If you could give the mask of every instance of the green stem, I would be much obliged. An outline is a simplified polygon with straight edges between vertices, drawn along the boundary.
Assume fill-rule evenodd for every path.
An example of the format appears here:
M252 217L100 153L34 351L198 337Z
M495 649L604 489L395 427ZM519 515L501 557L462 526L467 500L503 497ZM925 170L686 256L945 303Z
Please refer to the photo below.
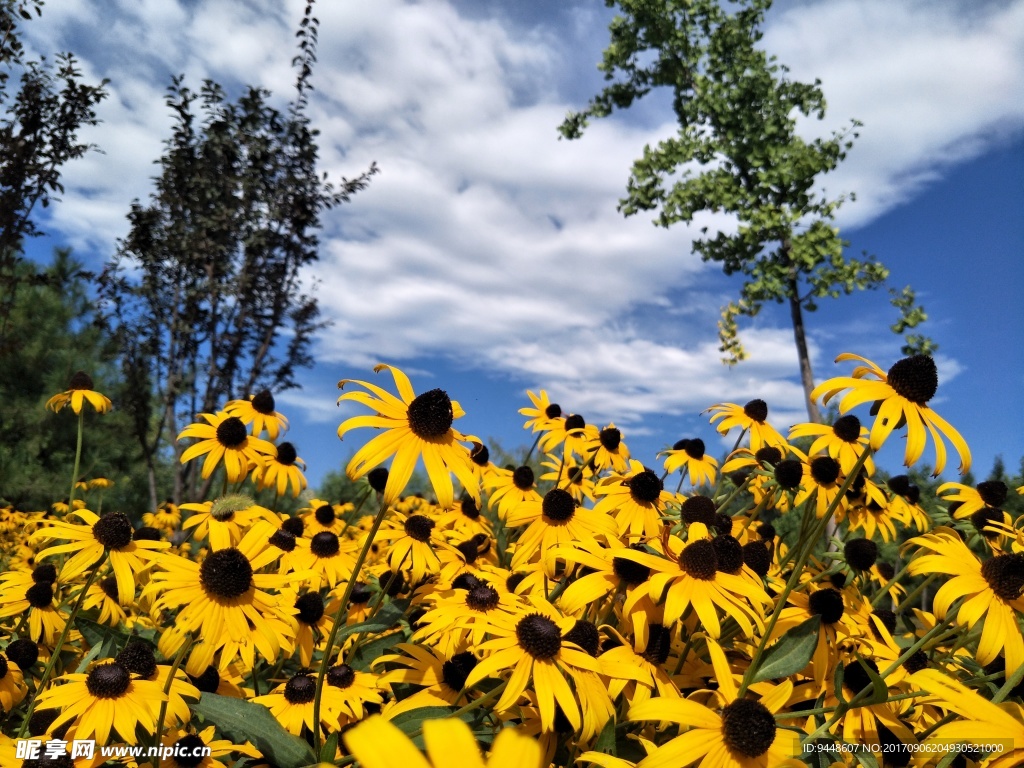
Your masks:
M904 611L920 594L929 584L937 578L939 574L933 573L928 576L921 584L905 596L894 612L898 614Z
M795 562L790 576L782 592L778 597L768 624L742 681L737 698L743 698L763 658L766 647L790 594L799 582L802 571L818 539L841 502L845 497L846 492L872 452L869 446L859 456L856 463L844 480L838 492L813 530L815 535L807 537L806 541L801 541L800 552ZM808 503L805 509L805 517L809 518L815 514L812 506Z
M39 693L43 692L49 682L61 651L84 601L86 594L94 582L101 566L107 557L107 552L94 564L85 584L76 601L47 663L36 689L37 693L32 699L18 734L18 738L22 738L25 734L32 716L34 712Z
M84 410L84 406L78 415L76 450L73 472L68 500L68 515L74 511L74 500L76 487L79 471L83 440Z
M331 655L343 617L346 611L356 582L360 571L388 509L389 505L382 499L379 509L372 526L352 569L352 573L336 613L324 652L318 675L313 711L314 735L314 752L319 756L322 745L320 719L322 692L327 672L330 665Z
M185 636L184 641L174 660L169 674L164 686L164 699L161 703L154 736L153 747L158 749L161 744L163 730L169 699L169 693L174 681L176 675L184 658L186 653L192 645L192 637L190 633Z
M895 584L899 582L910 567L910 563L908 562L889 580L882 586L876 595L872 599L870 604L873 610L883 598L887 596L891 587Z
M467 713L483 706L499 696L509 684L507 680L501 683L484 695L465 705L446 717L450 719L457 719ZM418 736L422 735L422 726L409 734L409 739L414 739Z
M405 561L411 553L411 548L403 557L396 570L392 571L386 584L380 590L371 604L367 620L371 619L375 616L381 605L384 597L392 587L400 572Z
M523 461L523 465L527 465L529 461L540 440L542 435L544 434L543 431L539 431L534 441L525 457Z

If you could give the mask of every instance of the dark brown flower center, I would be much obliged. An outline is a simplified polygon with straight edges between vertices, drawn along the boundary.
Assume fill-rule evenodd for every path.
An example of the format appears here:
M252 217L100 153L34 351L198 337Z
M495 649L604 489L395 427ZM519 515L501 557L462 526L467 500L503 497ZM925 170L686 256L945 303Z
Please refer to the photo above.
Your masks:
M681 506L681 517L688 524L701 523L709 527L714 525L717 509L712 499L706 496L697 494L684 500Z
M700 539L686 545L679 556L679 564L683 571L693 578L704 581L713 580L718 569L718 560L715 548L711 541Z
M160 531L156 528L149 526L143 526L133 531L133 541L160 541L162 538Z
M554 419L560 417L562 414L562 410L559 404L551 404L546 407L545 412L545 416L549 419Z
M7 659L0 653L0 680L5 678L9 670L9 665Z
M856 443L860 437L861 425L859 419L853 415L845 415L836 420L832 427L833 434L841 440L848 443Z
M826 486L834 484L838 478L840 473L840 465L833 458L826 456L820 456L813 459L810 463L810 473L814 479L819 485Z
M7 658L16 663L22 671L26 671L34 665L38 659L39 655L39 649L37 643L27 638L23 638L10 643L7 647L6 652Z
M590 621L584 620L578 620L572 629L563 636L563 640L567 642L572 642L580 646L589 656L596 657L600 648L600 634L596 625Z
M982 500L987 506L997 508L1001 507L1006 501L1008 493L1008 488L1004 482L996 480L982 482L977 484L976 489Z
M782 459L782 455L781 450L774 446L764 446L755 452L755 458L759 464L763 467L767 465L774 467L779 464Z
M234 547L217 551L207 556L200 566L200 582L208 594L227 600L238 598L249 590L253 582L253 572L251 564L244 554Z
M915 355L898 361L887 372L887 381L897 394L918 405L925 405L936 394L938 383L937 370L934 360L928 355Z
M629 488L632 499L639 504L652 504L658 500L663 489L663 484L659 476L649 469L644 470L627 479L622 483Z
M52 605L54 595L53 586L49 583L43 582L35 584L27 589L25 593L25 598L33 608L41 609L46 608Z
M848 663L844 665L844 687L848 688L850 693L855 694L872 684L868 669L877 674L879 670L876 662L871 659L859 659L854 662Z
M368 603L372 595L370 587L365 583L357 581L353 588L350 598L350 603L355 604L364 604Z
M251 401L252 408L263 415L270 415L274 414L276 406L275 400L270 390L264 389L254 396Z
M421 542L428 542L435 524L433 520L423 515L412 515L406 521L404 525L405 532L412 538Z
M325 504L318 507L314 512L314 516L318 523L324 526L330 526L336 520L336 515L333 506L329 504Z
M203 763L206 758L203 754L203 749L206 745L198 735L194 734L186 734L177 740L173 745L175 750L173 761L182 768L195 768Z
M887 482L888 487L892 492L905 497L909 492L911 485L910 478L906 475L898 475L890 478Z
M878 557L878 546L873 540L863 538L849 540L844 546L844 555L849 566L855 570L860 571L870 570Z
M314 625L321 620L325 611L324 601L320 594L316 592L309 592L297 598L294 607L297 611L297 616L299 621L307 625Z
M583 429L585 426L585 418L578 414L574 414L567 417L564 424L564 428L566 432Z
M141 639L133 638L128 641L126 645L117 655L115 660L131 673L135 673L146 679L150 678L157 672L157 665L152 646Z
M470 458L477 466L486 467L490 459L488 447L482 444L475 444L470 453Z
M287 466L294 465L297 459L297 453L294 445L290 442L284 442L277 446L277 461L281 464Z
M973 513L970 517L971 522L977 531L987 538L992 539L997 539L1000 535L997 530L992 530L987 528L1004 522L1004 514L1001 510L988 507L986 507Z
M845 609L842 594L834 588L825 588L812 593L809 598L809 610L812 615L819 615L824 623L833 624L839 621L843 615Z
M533 487L535 478L534 473L531 467L525 465L517 468L513 471L512 478L514 485L521 490L528 490Z
M722 534L712 540L718 562L717 569L721 572L735 574L741 570L744 563L742 546L736 538L728 534Z
M452 425L454 418L452 403L447 393L443 390L437 388L417 396L408 407L408 419L410 428L419 438L430 441L438 439L447 434Z
M240 418L232 416L224 419L216 428L216 437L218 441L224 448L233 449L238 449L244 444L248 436L247 430L244 424Z
M771 555L768 547L764 541L752 541L744 545L742 549L743 562L749 567L759 576L763 578L768 574L771 564Z
M120 602L119 592L117 586L117 581L115 576L110 576L99 581L98 585L105 595L116 602Z
M480 510L475 500L469 497L466 497L460 501L460 512L466 517L472 520L478 519L480 515Z
M546 493L542 502L542 511L545 517L552 521L560 523L569 521L573 518L576 508L576 503L571 494L562 489L554 488Z
M743 409L745 415L757 423L762 423L766 420L768 413L768 407L765 401L760 399L755 399L748 402Z
M737 699L725 706L722 713L722 732L724 741L728 748L748 758L757 758L769 751L774 741L776 733L776 725L772 713L760 702L747 699Z
M301 518L295 517L290 517L283 522L281 528L296 537L302 536L304 529L304 523Z
M635 586L645 582L650 578L650 568L624 557L614 557L612 561L613 572L624 582L629 585Z
M519 646L536 659L546 660L555 657L561 649L561 633L556 623L550 619L538 613L533 613L519 620L516 626L516 634Z
M120 550L132 543L134 530L129 518L122 512L112 512L101 517L93 526L93 534L96 540L108 550Z
M1004 601L1013 601L1018 599L1024 590L1024 554L1019 553L996 555L982 564L981 573L995 594Z
M925 651L919 649L904 662L902 666L908 673L912 674L928 667L929 659Z
M285 699L292 704L305 704L313 701L316 693L316 683L311 676L304 674L297 674L287 681L283 694Z
M609 452L616 452L620 446L621 440L621 431L611 426L600 431L599 438L602 446Z
M671 630L658 623L652 623L649 627L648 640L645 648L642 653L643 658L652 664L659 665L665 664L670 654L672 634Z
M49 563L34 567L31 577L34 583L54 583L57 578L57 572L55 566Z
M88 692L94 697L106 699L120 698L128 689L131 681L129 672L121 663L114 661L93 668L87 675L86 684Z
M297 544L295 535L281 527L268 539L268 543L286 552L290 552L294 550Z
M79 370L71 377L68 387L69 390L94 390L94 383L92 378L83 371Z
M469 675L479 662L471 652L466 651L453 655L451 659L442 663L442 678L445 685L450 689L457 692L461 692Z
M332 531L321 531L309 541L309 551L318 557L333 557L341 551L341 542L338 538L338 535Z
M190 677L191 681L201 692L216 693L220 686L220 676L218 671L214 665L209 665L203 674L197 677Z
M887 609L875 609L872 613L886 629L890 635L895 634L897 623L897 618L894 611Z
M367 475L367 481L371 488L376 492L381 493L385 490L389 474L389 472L386 468L378 467L371 470Z
M793 490L799 487L803 474L803 468L801 462L791 459L787 459L777 463L774 468L774 475L776 480L781 487L787 490Z
M493 586L482 582L467 591L465 599L466 605L473 610L485 612L490 610L498 606L500 598L499 594Z
M351 686L355 681L355 670L349 665L343 663L332 667L328 670L327 677L328 684L338 688L345 689Z

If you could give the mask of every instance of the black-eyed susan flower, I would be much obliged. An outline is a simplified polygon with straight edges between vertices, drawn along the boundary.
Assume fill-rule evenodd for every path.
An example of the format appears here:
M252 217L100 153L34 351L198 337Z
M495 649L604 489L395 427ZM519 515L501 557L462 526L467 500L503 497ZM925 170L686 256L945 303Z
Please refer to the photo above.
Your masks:
M1024 553L998 554L981 563L952 528L940 527L930 533L909 540L906 545L919 547L929 553L915 555L907 566L911 575L942 573L952 577L936 591L932 608L939 619L943 619L955 601L962 598L963 602L957 612L955 620L960 626L971 628L981 624L982 628L976 654L977 661L983 666L993 661L1002 650L1005 657L1006 671L1010 674L1024 664L1024 641L1019 621L1024 607Z
M54 647L58 635L64 630L67 616L59 607L61 602L58 596L55 571L53 577L41 577L37 581L31 574L19 571L5 573L0 584L0 618L12 616L27 616L28 633L33 642L41 642L49 648ZM54 568L47 563L45 567Z
M378 684L381 689L389 689L395 685L410 685L420 688L414 694L388 707L387 712L390 719L402 712L424 706L453 706L466 686L466 678L479 661L471 651L462 651L449 655L436 648L413 643L400 643L395 646L397 653L381 656L373 662L372 667L387 666L387 670L378 677Z
M464 581L465 587L449 590L436 595L432 605L418 621L419 626L412 640L439 647L448 654L452 655L469 647L478 645L485 640L487 633L500 614L506 616L521 610L522 599L495 584L475 577Z
M339 389L352 382L364 387L368 392L346 392L339 397L339 401L350 400L369 407L376 415L351 417L337 428L340 439L350 430L361 427L373 427L386 430L357 451L350 461L346 470L349 478L355 480L394 455L383 494L384 502L390 504L397 500L409 481L418 459L422 458L427 473L440 505L446 508L453 505L454 493L451 474L455 474L470 495L479 500L479 489L464 442L480 443L478 438L464 435L452 428L453 421L464 415L462 407L439 388L416 395L408 378L402 371L387 365L377 365L373 371L389 370L393 377L400 397L394 396L381 388L363 381L343 380L339 382Z
M684 471L689 478L691 484L695 486L714 484L718 465L717 459L706 454L706 447L704 441L699 438L690 438L677 441L670 450L660 452L658 456L667 456L664 463L665 471L670 474L679 471Z
M929 433L934 441L936 456L934 475L940 474L946 463L946 448L942 436L947 437L956 449L960 459L959 472L963 474L969 470L971 462L970 449L961 434L926 404L936 393L938 385L937 369L932 357L917 355L899 360L886 373L871 361L857 355L843 353L835 361L857 360L865 364L855 368L851 377L837 377L826 381L816 387L810 395L815 399L821 397L824 404L846 390L838 405L841 415L860 404L873 403L872 413L875 417L869 436L869 444L875 452L882 446L893 430L905 424L907 428L905 463L909 467L921 458Z
M955 508L951 510L955 519L962 519L970 517L975 513L986 508L1001 509L1005 503L1008 496L1008 488L1004 482L997 480L991 480L978 483L974 488L960 483L948 482L940 485L936 492L947 503L958 503Z
M731 403L715 404L704 412L714 412L710 419L712 425L717 421L716 429L721 434L727 434L734 426L749 433L751 451L755 452L765 446L774 446L785 452L787 448L787 441L767 421L769 410L764 400L755 399L742 406Z
M299 457L293 444L287 441L275 446L275 452L271 455L261 464L257 464L253 471L253 478L259 489L274 488L279 497L285 495L290 484L292 491L292 495L297 497L307 486L307 481L302 471L305 467L305 462Z
M132 637L114 659L132 674L156 684L167 694L168 699L166 711L170 725L186 724L191 718L189 703L197 701L201 695L199 689L189 682L184 670L175 670L174 678L171 679L172 666L157 664L153 648L148 642L137 637Z
M839 417L832 425L812 423L801 423L790 428L789 440L810 437L815 438L807 455L825 454L838 461L844 474L851 472L868 444L868 432L855 415L850 414ZM873 459L869 455L864 462L864 467L867 475L873 475L875 471Z
M528 609L509 617L499 617L491 631L494 638L481 644L477 650L487 655L476 666L467 678L466 685L473 686L485 678L506 670L512 670L507 685L495 707L495 711L504 712L513 707L530 684L536 696L543 730L549 732L555 729L556 703L576 731L582 727L580 708L568 681L588 673L601 673L600 663L568 636L578 622L575 618L562 616L554 607L542 600L534 600ZM599 693L590 688L579 687L577 691L587 691L604 699L610 698L604 689Z
M0 710L7 714L25 698L27 691L22 672L18 665L4 654L0 654Z
M168 499L157 506L157 509L153 512L145 512L142 517L143 525L150 527L156 528L170 534L177 530L181 523L181 514L179 506L173 503L172 499Z
M88 673L65 674L54 681L58 683L38 695L38 709L60 708L61 712L51 726L55 727L65 723L72 723L79 739L93 738L101 744L109 744L112 732L129 744L137 744L136 726L140 726L145 732L154 733L161 702L165 700L164 694L157 683L132 677L131 673L119 662L112 660L95 665Z
M485 761L468 725L457 719L437 719L424 721L423 728L427 757L423 756L413 743L399 728L380 716L374 716L345 733L343 737L346 747L364 768L446 768L452 764L453 755L457 757L460 768L541 768L543 761L540 745L530 737L519 733L513 728L505 728L497 736Z
M212 501L182 504L181 509L192 513L182 526L184 530L190 530L197 541L208 539L211 546L215 549L222 549L237 545L247 529L260 519L276 523L276 517L270 510L256 504L252 497L242 494L229 494Z
M586 449L585 455L590 456L589 465L594 467L598 472L610 468L617 472L623 472L627 471L630 454L628 448L622 439L621 431L612 423L598 432L596 441L592 442Z
M337 712L340 728L364 719L369 712L369 707L379 707L383 702L377 675L356 670L346 663L337 663L327 670L325 690L330 690L339 701Z
M564 444L564 451L567 456L575 455L589 461L591 454L595 450L594 443L598 438L598 431L596 426L587 424L583 416L576 414L572 414L562 419L553 420L541 436L539 444L542 451L549 453L559 446Z
M531 501L540 501L541 497L536 488L534 470L527 464L514 469L507 469L497 468L495 472L489 479L486 486L490 492L487 505L492 508L497 507L499 517L503 519L507 516L508 512L522 502Z
M127 618L118 589L117 579L112 575L97 581L91 585L83 601L82 607L86 610L97 610L100 623L113 627L125 624ZM124 597L123 603L128 605L134 598L134 593Z
M106 413L111 407L111 401L105 395L93 390L94 384L92 378L82 371L78 371L72 377L66 391L56 394L47 401L46 407L53 411L58 412L69 405L76 415L81 413L83 406L87 401L98 413Z
M255 395L251 395L248 400L231 400L225 406L225 412L230 416L237 417L246 425L252 425L252 435L259 437L265 430L271 440L277 440L280 433L288 428L288 419L280 413L275 410L276 406L275 399L269 390L265 389Z
M42 560L52 555L74 553L61 567L60 578L64 581L72 580L90 568L105 555L109 554L110 566L117 581L119 594L134 595L136 575L145 568L159 550L170 546L168 542L139 540L134 539L134 528L126 514L119 512L106 513L102 518L85 508L72 513L69 517L76 517L83 521L84 525L63 521L52 521L32 535L32 540L65 540L71 542L49 547L38 553L37 559Z
M188 438L198 438L199 442L194 443L183 452L180 460L182 464L205 455L201 472L203 479L211 476L219 464L223 464L228 482L237 483L247 476L251 468L265 461L266 457L274 454L275 449L272 443L249 434L244 423L239 417L230 415L223 410L213 414L199 414L206 424L197 422L189 425L176 437L178 441Z
M709 644L712 656L720 698L725 702L721 710L711 708L692 699L659 697L631 706L627 715L629 720L672 722L686 726L687 730L663 744L638 763L638 768L682 768L698 762L704 768L781 768L785 766L802 767L804 763L794 758L800 754L799 735L777 727L774 716L786 703L793 689L792 682L787 680L758 699L741 697L724 656L716 644Z
M662 527L661 516L667 504L672 501L673 495L664 489L662 480L655 472L647 468L639 461L630 460L628 473L612 475L600 481L595 488L595 495L601 498L594 507L595 512L609 515L615 520L617 535L631 542L658 536Z
M224 764L220 759L225 757L237 759L240 755L255 759L261 756L259 751L247 743L235 744L228 740L215 738L215 726L211 725L200 731L180 728L169 728L162 734L161 743L165 754L170 756L169 764L177 768L221 768ZM161 763L168 764L166 757Z
M528 389L527 394L533 404L533 408L521 408L518 413L528 417L523 429L530 429L534 432L550 430L556 426L557 420L563 418L562 409L558 404L551 403L546 391L542 389L536 395Z
M316 694L316 678L310 674L301 671L276 688L270 693L250 700L265 705L284 729L295 735L301 735L304 729L313 734L318 730L314 718L314 702ZM344 702L338 690L326 684L321 694L320 727L329 733L339 729L339 714Z
M414 583L418 583L428 574L437 574L442 566L437 551L443 548L454 549L444 538L440 531L435 531L436 521L427 515L417 514L407 516L397 513L388 519L378 532L375 541L390 542L387 555L388 563L393 574L403 570L409 572Z
M630 615L637 601L647 594L646 588L639 588L649 579L651 571L648 567L622 557L620 551L624 547L608 547L594 540L555 546L546 552L545 559L551 561L547 570L552 573L555 569L554 561L563 560L587 569L573 581L559 598L558 605L568 614L577 615L592 605L601 603L610 595L623 591L627 593L623 607L624 615ZM632 545L635 549L641 545Z
M189 657L187 672L194 675L201 674L213 661L215 654L220 651L219 668L225 669L236 656L240 656L248 669L252 668L255 650L272 663L276 660L283 646L289 646L296 633L293 606L268 590L301 582L313 575L307 571L283 576L259 572L280 556L281 550L268 546L266 531L254 528L234 547L215 549L200 564L177 556L167 555L160 559L143 596L157 595L154 605L157 609L179 610L175 624L179 632L191 632L203 641L195 645Z
M613 519L603 512L580 507L570 493L559 488L553 488L546 493L540 502L522 501L506 515L506 525L511 528L526 526L516 543L511 565L514 571L534 559L545 563L544 554L556 545L597 539L606 542L617 540L617 530ZM548 576L554 576L554 571L549 571Z
M652 574L647 583L651 599L658 601L665 595L664 622L670 624L678 620L691 605L707 632L714 637L720 636L721 624L715 608L733 618L748 637L754 634L755 624L759 629L763 627L764 606L771 603L770 597L754 581L741 575L720 570L720 560L718 550L709 536L707 527L701 523L692 523L687 530L688 539L685 544L675 536L667 537L668 550L663 557L639 551L623 550L618 556L652 569Z
M994 744L1011 744L1010 749L991 755L985 768L1013 768L1020 765L1020 761L1024 755L1024 710L1017 704L1010 703L998 705L988 700L959 681L934 669L923 669L910 677L912 683L936 697L940 707L963 718L940 724L925 742L929 747L933 741L943 745L953 741L963 741L983 747Z

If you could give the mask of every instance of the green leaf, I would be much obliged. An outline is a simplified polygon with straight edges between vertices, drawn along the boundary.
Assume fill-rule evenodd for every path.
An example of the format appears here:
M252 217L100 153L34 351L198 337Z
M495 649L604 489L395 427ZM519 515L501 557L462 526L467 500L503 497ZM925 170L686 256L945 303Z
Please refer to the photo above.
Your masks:
M600 733L597 740L594 745L594 749L599 752L616 756L616 724L614 716L606 724Z
M287 732L265 706L252 702L204 692L199 700L192 708L206 720L217 726L221 733L236 743L241 743L246 740L250 742L266 757L279 766L301 766L316 762L316 755L305 741Z
M357 646L355 650L350 653L346 661L354 669L360 671L368 671L372 662L382 655L393 649L395 645L406 640L405 633L397 633L376 638L369 642Z
M84 672L90 663L99 656L102 646L98 644L93 646L87 654L83 658L77 667L75 671L76 674L80 674Z
M97 652L101 658L111 658L116 655L118 649L125 645L130 635L124 631L102 625L81 616L76 619L76 626L91 647L101 649Z
M390 721L409 736L418 747L423 748L424 744L421 732L424 722L428 720L449 718L458 710L454 707L426 706L400 714ZM485 722L488 712L480 709L464 713L460 718L470 726L475 740L486 745L492 743L494 736L494 728Z
M820 616L814 616L786 632L777 643L767 649L752 681L758 682L789 677L804 669L810 661L818 642L818 634L821 621Z
M334 763L336 758L340 734L340 731L335 731L328 737L324 743L320 753L320 762Z

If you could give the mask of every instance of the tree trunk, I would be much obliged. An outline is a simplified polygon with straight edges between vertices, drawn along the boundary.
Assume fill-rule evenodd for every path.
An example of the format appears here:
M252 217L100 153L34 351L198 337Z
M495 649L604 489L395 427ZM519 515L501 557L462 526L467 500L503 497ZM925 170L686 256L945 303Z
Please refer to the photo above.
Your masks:
M809 420L819 424L823 422L818 406L812 398L811 393L815 386L814 379L808 352L806 336L798 290L798 285L795 275L791 275L790 280L789 302L790 306L794 336L797 349L801 378Z

